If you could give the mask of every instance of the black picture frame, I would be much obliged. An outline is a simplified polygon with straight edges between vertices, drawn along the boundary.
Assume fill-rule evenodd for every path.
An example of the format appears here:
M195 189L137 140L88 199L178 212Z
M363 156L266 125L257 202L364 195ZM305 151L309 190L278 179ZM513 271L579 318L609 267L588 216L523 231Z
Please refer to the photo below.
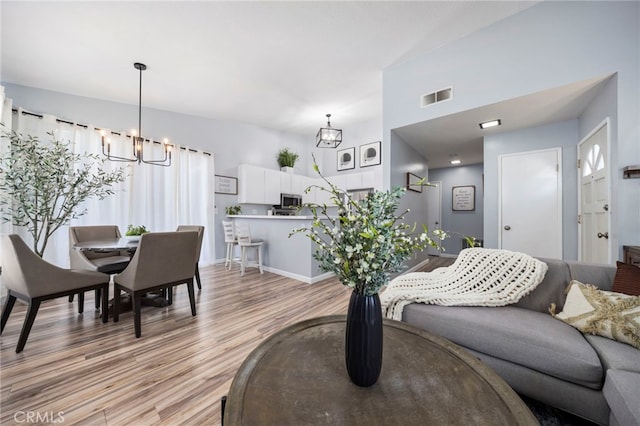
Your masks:
M214 191L216 194L220 194L237 195L238 185L238 179L235 177L226 176L218 175L214 175Z
M366 167L373 166L381 164L381 141L377 141L371 143L360 145L359 162L361 168Z
M422 178L419 176L409 172L407 172L407 189L415 192L422 193L422 187L423 185Z
M346 170L355 169L356 162L355 159L355 147L351 147L337 151L337 171L341 171Z
M475 185L467 185L465 186L456 186L452 187L452 211L475 211Z

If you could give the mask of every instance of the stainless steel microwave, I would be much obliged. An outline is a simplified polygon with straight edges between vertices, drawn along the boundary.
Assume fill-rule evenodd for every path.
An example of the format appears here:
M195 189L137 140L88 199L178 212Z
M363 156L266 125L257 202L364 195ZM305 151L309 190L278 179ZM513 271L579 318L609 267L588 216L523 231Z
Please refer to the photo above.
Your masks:
M280 204L280 208L285 209L294 209L300 207L302 203L302 196L293 194L281 194Z

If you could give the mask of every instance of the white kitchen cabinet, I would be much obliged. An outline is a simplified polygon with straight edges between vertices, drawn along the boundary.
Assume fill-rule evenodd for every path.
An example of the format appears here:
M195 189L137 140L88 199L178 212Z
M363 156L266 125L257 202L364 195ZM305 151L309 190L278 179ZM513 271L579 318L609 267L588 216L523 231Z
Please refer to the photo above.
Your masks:
M282 172L276 170L270 169L264 169L264 183L265 187L264 204L275 205L280 204L280 200L281 188L281 178L280 176Z
M296 175L298 187L300 192L296 193L302 195L302 203L316 203L316 189L312 187L308 194L304 191L309 187L314 185L318 183L319 179L309 177L305 176Z
M238 203L259 204L279 204L280 200L280 171L246 164L242 164L238 166Z
M374 172L362 172L360 173L355 173L346 175L346 190L352 190L373 188L375 184L374 179Z

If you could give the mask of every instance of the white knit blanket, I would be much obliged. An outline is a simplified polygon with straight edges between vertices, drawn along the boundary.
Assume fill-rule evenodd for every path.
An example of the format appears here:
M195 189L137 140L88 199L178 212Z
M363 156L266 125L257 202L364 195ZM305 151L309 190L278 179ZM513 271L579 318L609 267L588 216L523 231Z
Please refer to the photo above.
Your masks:
M390 282L386 289L380 296L383 314L388 318L401 320L404 307L412 303L421 303L451 306L502 306L514 303L534 289L542 281L547 270L546 264L526 254L504 250L479 248L470 248L462 251L452 265L446 268L440 268L431 272L415 272L399 276Z

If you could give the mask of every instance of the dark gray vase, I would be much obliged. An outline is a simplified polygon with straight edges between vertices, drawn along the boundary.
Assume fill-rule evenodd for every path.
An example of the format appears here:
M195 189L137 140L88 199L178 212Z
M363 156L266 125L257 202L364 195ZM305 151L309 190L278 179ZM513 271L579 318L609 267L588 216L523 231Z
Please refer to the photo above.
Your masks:
M383 336L382 310L378 294L366 296L353 292L350 299L347 317L345 343L345 357L348 374L354 384L363 387L369 387L376 383L380 375L382 364Z

